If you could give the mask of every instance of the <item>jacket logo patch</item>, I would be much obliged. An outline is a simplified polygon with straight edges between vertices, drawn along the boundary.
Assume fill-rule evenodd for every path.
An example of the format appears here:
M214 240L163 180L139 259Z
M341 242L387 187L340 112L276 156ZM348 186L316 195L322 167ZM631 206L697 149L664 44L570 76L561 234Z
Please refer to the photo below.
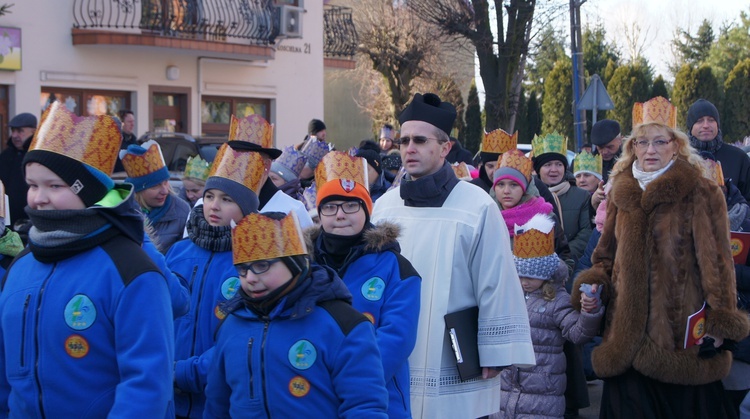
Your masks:
M310 382L303 377L299 376L296 376L290 380L288 388L291 394L296 397L304 397L309 393L310 389Z
M89 328L94 322L96 320L97 314L95 306L88 296L81 294L77 294L67 303L64 312L64 318L67 325L75 330L84 330Z
M377 301L381 299L383 295L385 288L385 284L384 280L378 277L373 277L364 283L361 288L361 292L364 298L370 301Z
M235 276L236 277L231 277L225 280L222 284L221 288L221 292L223 297L228 300L234 297L238 291L240 284L239 278Z
M89 345L86 339L79 335L74 334L68 337L65 342L65 349L68 355L74 358L78 359L83 357L87 355L89 351Z
M217 304L214 310L214 314L217 319L222 320L227 317L226 316L226 312L222 309L222 304Z
M344 179L340 179L340 182L342 187L347 193L351 192L354 188L356 183L352 180Z
M288 352L288 358L291 365L295 368L301 370L307 370L313 365L317 357L317 353L316 349L311 342L303 339L298 341L292 345Z

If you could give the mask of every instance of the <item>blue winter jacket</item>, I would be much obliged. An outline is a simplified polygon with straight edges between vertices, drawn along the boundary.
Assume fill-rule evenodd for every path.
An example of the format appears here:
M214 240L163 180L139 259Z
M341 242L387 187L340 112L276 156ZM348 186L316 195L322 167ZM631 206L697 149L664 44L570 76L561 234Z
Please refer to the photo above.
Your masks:
M205 418L386 418L387 398L381 363L372 325L344 300L349 294L345 286L332 270L312 264L311 271L287 296L283 298L267 317L260 317L245 306L243 298L239 296L227 305L228 316L219 330L213 364L210 370L206 392Z
M27 418L175 418L172 403L172 369L174 344L171 307L168 286L162 274L140 247L143 236L143 222L132 194L122 191L127 198L114 208L92 207L112 223L81 240L60 248L65 255L58 257L58 248L45 248L57 254L38 254L34 247L24 249L9 268L0 297L0 417ZM72 255L66 250L80 247Z
M420 294L421 278L408 260L400 255L397 240L400 230L395 224L384 222L375 226L369 225L364 234L360 244L352 247L344 263L337 271L352 294L353 298L352 306L363 313L374 324L377 341L383 364L384 374L389 395L388 414L390 418L410 418L410 378L408 358L415 346L420 305ZM330 256L325 249L320 229L307 230L315 244L315 259L317 263L327 266L332 266Z
M167 280L168 286L170 291L170 295L173 317L177 318L188 313L190 306L190 297L187 288L187 284L184 279L175 275L169 268L166 262L165 256L156 248L148 234L144 234L143 249L161 271Z
M177 415L192 418L202 418L205 398L203 394L213 351L215 333L223 315L218 308L220 304L234 297L239 287L239 280L233 264L231 250L222 252L212 252L197 245L188 238L175 243L170 249L166 256L168 267L187 283L190 296L190 308L187 314L176 319L174 324L175 336L175 363L174 367L175 387L175 406Z

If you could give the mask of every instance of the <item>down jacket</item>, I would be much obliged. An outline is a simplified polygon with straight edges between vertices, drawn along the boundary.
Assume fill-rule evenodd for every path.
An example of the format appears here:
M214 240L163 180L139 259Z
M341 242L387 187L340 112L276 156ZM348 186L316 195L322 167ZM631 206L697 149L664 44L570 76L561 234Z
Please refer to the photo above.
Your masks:
M526 295L526 300L536 361L536 366L529 368L507 367L502 372L501 417L563 417L565 409L566 369L566 358L563 352L563 345L567 339L576 344L586 343L597 335L604 310L594 314L576 311L570 303L570 297L562 284L558 284L555 298L549 302L542 297L542 287Z
M687 318L707 302L706 333L722 338L738 341L747 336L750 326L747 314L738 310L734 266L729 243L729 226L724 195L714 182L703 177L699 171L682 158L678 158L670 169L651 182L644 192L632 173L632 165L612 178L613 186L609 194L605 220L602 235L592 257L593 267L579 275L573 288L572 303L579 307L579 283L604 284L603 302L607 308L602 345L592 351L592 364L597 375L604 378L620 375L630 368L661 382L688 385L701 385L719 380L728 374L732 358L731 353L726 350L709 359L698 358L698 346L683 349Z

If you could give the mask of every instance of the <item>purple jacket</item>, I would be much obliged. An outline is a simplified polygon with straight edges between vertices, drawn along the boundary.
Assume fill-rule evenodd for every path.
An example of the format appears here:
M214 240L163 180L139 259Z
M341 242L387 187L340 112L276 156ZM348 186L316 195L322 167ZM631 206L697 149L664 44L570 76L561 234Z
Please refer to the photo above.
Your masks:
M531 327L531 335L536 358L536 366L529 368L506 367L501 373L502 381L501 416L518 418L523 417L563 417L565 406L564 394L566 387L566 360L563 351L563 345L566 339L578 345L587 342L597 335L604 312L603 307L596 315L577 311L571 306L571 297L560 283L556 290L556 297L551 301L546 301L542 296L542 288L526 295L527 310Z

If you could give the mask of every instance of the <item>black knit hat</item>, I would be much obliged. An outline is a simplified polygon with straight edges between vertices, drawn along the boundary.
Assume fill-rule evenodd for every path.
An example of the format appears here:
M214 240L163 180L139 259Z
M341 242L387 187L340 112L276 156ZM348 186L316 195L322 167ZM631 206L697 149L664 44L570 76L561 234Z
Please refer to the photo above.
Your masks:
M59 176L83 202L87 208L92 206L102 199L114 186L114 182L104 173L92 167L70 157L50 151L37 149L28 151L24 157L23 162L24 172L27 164L33 162L41 164Z
M408 121L416 120L426 122L440 129L449 135L453 127L457 114L455 107L451 104L447 102L442 102L439 96L433 93L428 93L424 95L417 93L407 107L403 110L399 116L399 122L401 125Z
M491 161L496 161L500 158L502 154L500 153L480 152L480 156L482 164L484 164Z
M620 124L617 121L606 119L597 122L592 126L590 138L593 144L597 146L604 146L616 138L621 132Z
M308 127L308 134L312 135L316 135L319 132L326 129L326 126L324 122L320 120L316 119L313 119L309 122Z
M715 120L719 129L720 129L720 121L718 109L710 102L704 99L699 99L691 105L687 114L687 128L688 134L692 129L693 125L702 117L709 116Z
M534 156L532 159L534 171L538 174L540 174L540 170L543 165L549 162L554 160L558 160L562 162L564 166L564 170L567 171L568 169L568 162L566 157L558 153L551 152L549 153L545 153L538 156Z
M356 157L360 157L365 159L367 161L368 165L375 169L378 175L382 174L382 161L380 155L376 152L372 150L366 149L361 149L356 153Z
M392 153L386 155L381 158L383 166L386 170L399 170L402 164L401 156L397 153Z

